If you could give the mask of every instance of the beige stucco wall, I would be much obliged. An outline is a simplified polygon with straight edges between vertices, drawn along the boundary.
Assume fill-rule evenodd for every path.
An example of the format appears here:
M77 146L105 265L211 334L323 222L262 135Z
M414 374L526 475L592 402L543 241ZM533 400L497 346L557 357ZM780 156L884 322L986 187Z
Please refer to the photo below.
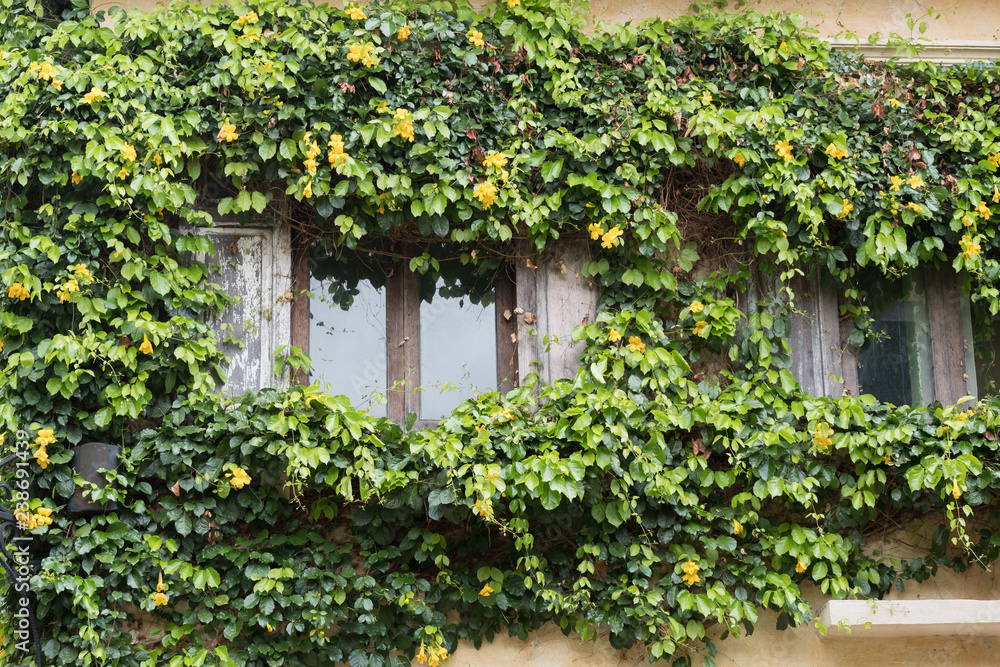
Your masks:
M928 22L928 30L924 36L934 40L992 41L1000 39L1000 3L996 0L945 0L941 3L924 0L766 0L747 4L758 11L774 10L800 13L807 25L817 29L822 36L829 38L849 30L863 36L878 32L884 37L894 32L904 36L910 35L906 17L909 13L915 18L925 17L930 6L936 7L940 18ZM590 0L593 18L610 24L652 17L672 18L687 13L691 0ZM164 4L164 0L92 0L92 9L106 9L114 5L148 9ZM482 7L486 4L480 0L473 0L471 4Z

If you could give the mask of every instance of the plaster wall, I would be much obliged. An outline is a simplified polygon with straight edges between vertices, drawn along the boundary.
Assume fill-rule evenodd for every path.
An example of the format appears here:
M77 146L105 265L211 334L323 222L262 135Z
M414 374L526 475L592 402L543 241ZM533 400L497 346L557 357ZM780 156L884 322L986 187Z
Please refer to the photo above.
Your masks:
M947 0L937 3L919 0L757 0L744 3L749 7L761 12L772 10L799 13L803 18L804 24L817 30L822 37L829 38L849 32L865 37L873 33L886 37L893 32L909 38L911 32L907 25L908 13L915 19L927 17L930 6L936 7L937 20L929 20L925 36L932 41L1000 41L1000 3L995 0ZM591 0L591 13L594 20L614 24L654 17L673 18L690 12L691 0ZM116 5L125 8L139 8L147 10L166 4L166 0L91 0L93 10L106 9ZM473 6L484 7L487 3L480 0L470 0ZM914 29L911 36L916 37L920 34ZM737 2L730 2L730 7L736 8Z

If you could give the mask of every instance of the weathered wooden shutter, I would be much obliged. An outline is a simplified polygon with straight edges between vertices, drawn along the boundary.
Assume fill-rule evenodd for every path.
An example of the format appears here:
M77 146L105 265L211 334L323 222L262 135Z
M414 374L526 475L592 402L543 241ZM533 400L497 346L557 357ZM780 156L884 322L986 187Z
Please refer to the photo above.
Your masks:
M200 257L211 269L209 279L238 300L210 321L220 340L222 350L230 359L225 393L234 396L256 389L287 384L287 371L280 378L273 374L274 351L290 344L291 278L291 246L289 228L250 227L235 225L223 225L213 228L199 228L195 232L210 237L215 247L215 257Z
M577 325L595 321L598 288L591 280L581 275L582 265L591 259L588 243L584 240L562 241L552 246L542 255L530 258L536 268L530 268L526 262L518 263L516 270L517 306L524 311L518 318L517 336L519 376L522 378L535 371L547 382L575 376L584 347L582 343L573 345L572 332ZM546 345L546 335L550 344Z

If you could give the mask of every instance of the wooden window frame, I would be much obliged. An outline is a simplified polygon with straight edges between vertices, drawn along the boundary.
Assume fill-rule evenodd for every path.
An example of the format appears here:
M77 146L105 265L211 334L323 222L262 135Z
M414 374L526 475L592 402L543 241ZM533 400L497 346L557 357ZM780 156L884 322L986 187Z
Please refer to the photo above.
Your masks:
M420 367L420 312L419 275L409 269L409 257L401 255L394 265L386 283L386 307L387 415L391 421L402 424L409 413L417 413L416 428L433 427L439 420L420 417ZM505 265L498 273L494 284L497 378L497 390L504 393L518 386L517 319L514 315L517 297L513 268ZM303 236L293 238L292 265L291 343L308 354L310 350L309 327L310 244ZM308 385L309 378L298 370L292 377L293 384Z
M836 289L821 287L818 277L797 279L792 287L797 308L791 317L792 372L805 390L814 395L835 397L859 394L858 351L846 340L851 326L849 321L841 321L839 313L840 295ZM945 405L955 404L962 398L974 393L974 360L970 330L964 325L969 321L968 298L962 291L961 277L948 266L937 269L924 269L925 296L929 322L930 350L935 399ZM968 372L971 363L973 373Z

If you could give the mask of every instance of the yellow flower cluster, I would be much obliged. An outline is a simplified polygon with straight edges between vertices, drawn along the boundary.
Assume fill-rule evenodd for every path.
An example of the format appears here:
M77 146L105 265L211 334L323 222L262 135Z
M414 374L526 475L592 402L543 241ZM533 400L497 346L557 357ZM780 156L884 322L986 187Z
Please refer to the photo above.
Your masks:
M79 282L75 279L71 279L64 285L62 290L56 292L61 303L69 301L73 292L79 292Z
M619 341L622 337L620 333L616 329L612 328L609 332L608 336L609 342L614 343Z
M231 143L237 139L239 135L236 131L236 125L229 123L230 119L227 117L222 127L217 136L217 141L221 142L224 141Z
M962 249L962 256L967 259L970 259L979 255L981 251L981 246L973 241L969 235L964 235L959 242Z
M911 187L916 189L926 184L920 175L911 175L907 180L907 184Z
M347 13L348 17L354 20L362 20L368 17L366 15L356 4L352 3L345 8L345 12Z
M401 41L405 40L411 35L411 30L408 24L398 29L396 34L396 38Z
M849 202L846 198L844 198L841 212L838 214L838 218L842 219L847 217L852 212L854 208L853 204Z
M444 647L437 643L426 648L423 640L415 657L420 664L426 664L430 667L438 667L441 662L447 659L448 653Z
M911 202L907 203L906 208L914 211L918 213L922 212L922 207L914 202Z
M348 45L349 51L347 57L349 61L356 62L360 62L367 68L372 68L379 64L379 59L375 54L375 48L373 43L369 42L358 44L352 44Z
M70 267L76 275L83 276L89 279L92 275L89 269L83 264L77 264L76 266Z
M888 102L891 108L897 108L901 106L900 102L895 98L888 98Z
M486 583L478 594L484 597L488 597L496 591L491 587L489 583Z
M817 424L817 429L813 436L813 443L819 450L825 450L832 445L832 438L833 430L829 428L828 424L824 422Z
M742 153L738 153L732 158L733 162L737 164L741 168L745 165L745 158Z
M626 347L630 350L640 353L644 353L646 347L644 342L642 342L640 338L636 336L631 336L628 343Z
M484 159L483 164L487 167L493 167L501 169L506 165L508 161L504 154L495 151L491 151L488 156Z
M316 157L320 155L322 151L314 140L312 140L312 133L308 132L303 139L303 142L307 144L306 159L304 162L304 166L310 174L315 174L317 169Z
M476 500L474 504L473 511L476 514L485 518L489 518L493 516L493 508L490 499L484 500Z
M376 110L379 113L393 113L389 106L387 102L383 100L377 105Z
M516 6L519 5L521 0L508 0L507 3L508 9L512 9Z
M159 575L156 593L149 596L154 602L156 607L164 606L168 604L168 598L165 592L166 588L163 582L162 570Z
M403 108L397 108L393 117L396 122L394 129L394 135L403 137L407 141L414 142L414 134L412 122L412 114L407 110Z
M483 33L475 29L470 29L467 34L468 39L472 45L481 48L485 45Z
M890 187L890 191L899 191L901 186L903 182L903 178L900 176L891 176L890 179L891 183Z
M992 213L988 206L982 200L977 206L976 210L984 220L989 220Z
M602 237L602 241L601 246L607 249L611 248L617 244L619 237L623 236L623 232L617 225L613 227L606 233Z
M55 438L52 429L42 429L37 432L35 443L38 448L33 455L38 465L43 469L47 468L50 461L47 454L47 445L55 443Z
M343 139L340 134L332 134L328 144L329 149L328 158L331 168L335 167L346 160L348 156L345 152Z
M697 563L689 560L682 567L684 574L682 578L685 583L689 585L693 585L701 581L698 575L700 569Z
M702 312L704 309L704 305L699 301L695 301L690 304L688 309L692 314Z
M694 335L698 336L703 337L703 333L705 328L706 328L709 322L702 320L701 321L697 321L694 327L693 331Z
M90 89L90 91L83 96L82 101L85 104L91 104L96 101L102 99L106 98L106 93L99 88L95 86Z
M794 158L792 152L794 146L786 140L781 140L774 145L774 149L786 162L793 161Z
M137 153L135 147L131 144L125 141L120 151L123 157L130 162L134 162L137 158Z
M848 150L840 148L835 144L831 142L825 150L824 152L832 158L837 160L842 159L849 156L851 154Z
M230 484L237 489L241 489L252 481L251 477L246 472L243 468L237 467L235 471L226 473L226 477L230 478Z
M19 511L15 512L15 517L17 521L25 524L27 530L31 530L44 525L50 525L54 522L51 516L53 510L45 507L39 507L36 514L32 514L27 512Z
M21 282L15 282L7 291L7 297L16 298L22 301L30 297L30 292Z
M146 333L143 333L143 341L138 348L141 353L147 354L151 354L153 350L153 346Z
M251 11L246 14L238 18L235 22L236 25L243 26L247 24L251 24L259 22L259 16L253 11Z
M490 181L483 181L474 188L473 195L475 198L479 200L484 209L488 209L493 204L496 199L497 193L497 189Z

